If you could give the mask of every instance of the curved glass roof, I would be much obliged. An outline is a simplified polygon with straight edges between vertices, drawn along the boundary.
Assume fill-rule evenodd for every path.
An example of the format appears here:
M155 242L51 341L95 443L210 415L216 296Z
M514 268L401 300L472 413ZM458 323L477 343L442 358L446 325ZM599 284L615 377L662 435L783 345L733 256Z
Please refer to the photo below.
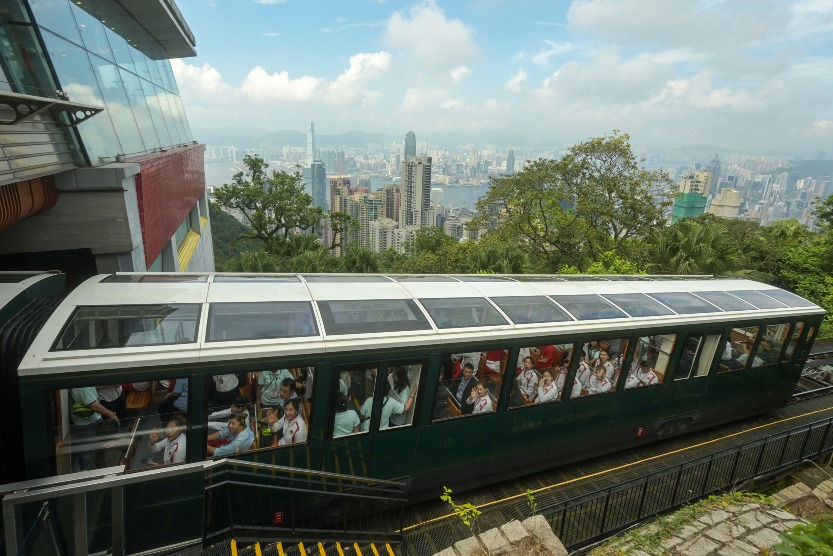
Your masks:
M660 319L683 315L725 313L747 313L798 308L821 313L822 309L795 294L747 280L672 279L632 276L620 281L615 277L541 276L321 275L271 274L121 274L97 276L81 285L64 300L66 320L56 325L52 351L206 342L211 343L257 340L290 340L303 337L323 339L334 336L412 332L435 333L450 329L550 325L550 331L578 322L611 320ZM204 340L199 339L202 318L206 318Z

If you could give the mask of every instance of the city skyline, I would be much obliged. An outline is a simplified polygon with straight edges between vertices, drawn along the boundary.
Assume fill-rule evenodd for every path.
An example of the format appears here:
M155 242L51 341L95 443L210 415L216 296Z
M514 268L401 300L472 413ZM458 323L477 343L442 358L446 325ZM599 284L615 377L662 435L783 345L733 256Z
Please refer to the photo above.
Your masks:
M306 2L270 0L240 3L227 0L208 0L180 5L196 35L198 56L174 61L174 69L196 136L214 129L262 134L285 129L303 130L314 120L321 134L335 134L355 129L396 134L412 129L419 135L445 131L511 130L533 141L549 140L573 143L617 129L630 133L637 148L701 145L748 150L785 150L808 156L820 150L833 151L833 58L828 37L833 25L833 4L811 1L758 3L701 1L653 2L578 0L566 5L549 2L402 2L318 3L313 13Z

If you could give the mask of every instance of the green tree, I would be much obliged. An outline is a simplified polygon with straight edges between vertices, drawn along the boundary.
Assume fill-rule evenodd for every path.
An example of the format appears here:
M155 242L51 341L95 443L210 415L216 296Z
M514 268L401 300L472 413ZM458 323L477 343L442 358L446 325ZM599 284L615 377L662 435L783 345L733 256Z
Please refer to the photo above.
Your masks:
M341 259L332 255L327 249L321 248L303 252L287 260L285 264L286 271L297 273L326 273L343 272L344 268Z
M325 215L325 221L329 222L331 233L331 243L328 249L334 250L338 247L343 247L347 241L354 238L358 223L355 218L346 213L338 211L331 211Z
M663 212L670 205L669 194L672 184L666 173L642 169L632 152L628 135L615 131L613 135L593 139L572 147L560 160L537 160L515 175L493 178L491 189L477 204L480 215L471 222L470 229L479 231L492 230L495 236L505 242L519 243L531 262L542 264L543 270L550 272L568 265L584 270L607 251L614 251L618 257L628 257L636 240L646 237L655 229L664 225Z
M815 205L814 212L819 227L823 228L829 231L833 230L833 195L829 195L826 199L822 200L817 199L813 204Z
M637 265L629 260L617 256L615 251L607 251L600 256L599 260L590 265L585 272L588 274L603 274L608 275L631 274L643 274L644 272L639 269Z
M476 249L472 250L471 259L472 272L477 272L501 274L520 274L524 273L527 267L527 262L525 254L518 246L502 243L488 243L482 242Z
M356 273L376 273L380 272L380 264L376 253L370 249L364 248L348 248L342 257L342 262L345 272Z
M409 247L409 251L415 254L427 252L437 254L447 247L456 244L457 240L446 234L443 230L444 229L434 226L417 229L413 243Z
M677 274L719 274L739 268L743 261L742 255L737 245L732 242L722 227L718 225L706 225L695 219L686 218L678 221L670 227L655 232L655 240L653 245L650 268L653 272Z
M265 250L270 254L283 258L290 258L298 253L292 249L296 246L290 239L292 235L307 231L313 232L321 221L322 213L320 209L313 206L311 197L304 192L301 174L291 174L281 171L268 171L269 165L259 156L246 155L243 162L246 170L235 174L231 184L226 184L214 191L214 200L219 206L240 211L250 228L245 237L262 242Z
M228 262L225 269L230 272L274 273L284 271L283 265L281 260L263 250L241 253L238 257Z
M260 242L245 238L247 231L246 227L241 224L235 218L221 210L213 201L209 206L212 240L215 264L215 268L219 271L229 270L228 263L245 252L252 252L260 250L263 246Z

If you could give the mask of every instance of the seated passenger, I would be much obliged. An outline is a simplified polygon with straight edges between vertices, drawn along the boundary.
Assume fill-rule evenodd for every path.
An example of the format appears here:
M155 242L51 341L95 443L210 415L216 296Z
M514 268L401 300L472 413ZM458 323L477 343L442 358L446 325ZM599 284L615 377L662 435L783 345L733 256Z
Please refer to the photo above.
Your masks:
M339 393L336 403L336 412L334 420L333 438L352 434L360 432L360 420L355 410L348 408L348 399L343 393Z
M524 368L518 376L516 380L517 390L521 397L515 405L520 405L524 401L529 402L534 401L537 395L537 389L539 380L539 376L534 367L534 362L532 356L526 356L523 361Z
M578 378L574 376L574 381L570 396L570 400L575 399L581 396L583 386L581 382L579 382Z
M586 346L585 344L584 350L587 354L587 361L591 368L595 368L597 366L600 352L602 348L598 341L592 339Z
M754 339L748 339L740 344L742 353L736 359L739 364L743 367L747 367L749 363L748 362L750 356L754 345ZM764 361L756 354L753 361L753 367L758 367L763 365Z
M232 414L228 421L226 429L209 434L208 439L210 441L219 439L225 441L224 445L216 447L209 444L207 448L209 456L216 457L226 456L250 450L254 441L254 434L250 428L246 426L246 414Z
M383 398L379 428L380 431L394 425L394 418L402 417L404 422L404 415L406 411L405 405L398 401L398 397L393 396L393 388L389 385L387 386L388 394ZM373 398L368 398L362 406L360 412L362 416L361 430L365 432L369 430Z
M587 387L590 379L593 374L592 369L590 365L587 361L586 351L582 350L581 353L579 365L576 373L576 377L579 382L583 388Z
M610 391L612 387L612 384L606 375L606 370L602 365L596 367L594 375L590 378L589 383L587 388L590 395L605 393Z
M485 374L501 374L501 363L503 356L505 350L498 350L489 350L485 352L485 360L483 361L485 368Z
M209 428L217 430L223 430L227 427L228 419L232 414L241 414L245 416L245 426L250 427L250 416L247 408L250 401L244 396L237 396L231 404L229 408L212 412L208 416L208 424Z
M349 371L344 371L340 373L339 380L339 392L346 397L349 397L349 393L351 385L351 376Z
M540 368L555 367L556 351L555 346L551 345L544 345L535 347L532 353L536 360L536 367Z
M449 389L460 407L462 414L471 414L473 410L474 406L468 402L467 393L477 386L478 382L474 376L474 367L469 363L463 364L462 376L456 380L452 382L451 387Z
M773 342L768 339L763 339L760 344L756 359L760 357L764 364L771 364L775 363L779 352L776 350Z
M294 381L294 377L288 369L281 369L277 370L260 371L257 382L258 396L255 398L259 400L262 408L273 408L279 406L280 388L284 380L288 378Z
M570 362L569 360L565 360L560 367L555 371L554 382L560 394L564 391L565 383L567 374L569 370Z
M614 377L615 373L615 368L613 364L610 360L610 354L607 350L603 349L599 353L599 359L598 366L602 366L605 370L606 376L608 380L612 381Z
M407 413L413 406L415 399L418 384L415 384L412 390L410 383L405 367L398 366L392 368L388 376L388 397L392 400L403 406L403 411L395 411L390 414L390 424L394 426L399 426L405 424ZM385 421L385 411L383 406L382 420Z
M186 454L186 438L183 433L184 425L184 421L172 420L167 423L165 431L165 437L160 439L160 434L153 432L149 435L148 452L153 453L163 452L162 463L148 462L148 465L154 466L176 464L185 462Z
M475 375L480 364L481 358L485 354L482 352L469 352L465 353L450 354L454 370L453 371L452 378L456 379L460 376L462 369L466 364L470 364L475 373Z
M278 445L281 446L305 442L307 435L307 428L306 423L301 415L300 406L300 401L297 397L288 399L284 402L283 415L279 420L274 409L267 409L267 421L273 434L279 438Z
M239 383L237 374L222 374L212 376L213 381L210 383L212 387L210 398L214 406L221 406L229 404L240 394L238 388Z
M187 413L189 396L188 379L178 379L171 390L166 394L164 399L157 405L157 411L163 423L170 421L170 416L175 412Z
M542 379L538 385L535 403L545 403L555 401L558 399L559 390L555 382L551 370L544 370L542 374Z
M488 413L493 411L493 405L487 389L483 384L479 383L473 388L472 388L469 396L467 399L467 403L472 405L472 414Z
M519 348L519 353L518 360L516 364L516 372L519 372L523 370L523 362L525 358L531 356L531 349L526 347Z
M657 384L659 383L657 375L654 372L650 364L646 361L641 361L635 372L630 372L626 379L625 389L629 389Z

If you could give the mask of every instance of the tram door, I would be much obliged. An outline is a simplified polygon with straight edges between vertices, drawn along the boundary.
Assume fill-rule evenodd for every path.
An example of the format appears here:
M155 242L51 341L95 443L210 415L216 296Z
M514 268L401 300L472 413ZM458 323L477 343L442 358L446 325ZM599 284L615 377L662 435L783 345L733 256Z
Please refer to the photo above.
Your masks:
M323 467L327 471L343 474L370 477L375 477L370 465L373 446L373 437L369 434L374 400L380 384L380 371L384 370L380 361L355 364L333 366L335 383L332 390L335 401L330 419L332 441L325 444Z
M716 330L710 333L688 335L685 339L673 374L674 380L674 404L681 412L697 410L706 393L708 382L707 377L718 359L721 347L722 331Z

